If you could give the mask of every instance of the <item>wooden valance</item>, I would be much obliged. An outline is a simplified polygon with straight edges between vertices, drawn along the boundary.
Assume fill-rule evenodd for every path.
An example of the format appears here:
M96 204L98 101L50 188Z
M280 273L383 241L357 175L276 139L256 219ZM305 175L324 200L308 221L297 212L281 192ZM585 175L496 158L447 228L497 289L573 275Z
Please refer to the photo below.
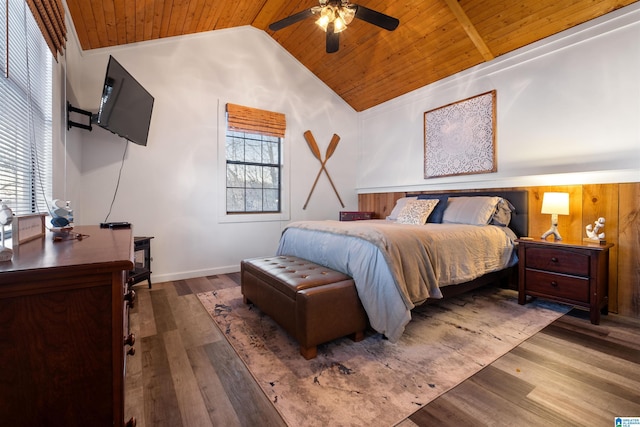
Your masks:
M257 109L228 103L226 106L227 116L227 122L228 128L234 130L284 138L286 127L286 119L284 114L280 113Z
M61 0L26 0L29 7L41 31L46 42L57 61L57 53L62 54L66 43L66 29L63 6Z

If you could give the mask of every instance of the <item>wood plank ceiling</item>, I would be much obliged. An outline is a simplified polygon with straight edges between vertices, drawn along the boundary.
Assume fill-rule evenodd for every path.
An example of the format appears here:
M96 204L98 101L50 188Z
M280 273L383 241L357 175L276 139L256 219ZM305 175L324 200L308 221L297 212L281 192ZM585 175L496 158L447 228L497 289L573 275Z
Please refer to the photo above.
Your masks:
M318 4L315 0L66 0L76 33L83 50L87 50L245 25L251 25L266 32L357 111L362 111L426 85L630 4L639 0L403 0L399 1L357 0L353 2L400 19L400 26L391 33L356 18L340 36L340 50L330 55L325 52L325 33L310 18L276 32L268 30L268 24Z

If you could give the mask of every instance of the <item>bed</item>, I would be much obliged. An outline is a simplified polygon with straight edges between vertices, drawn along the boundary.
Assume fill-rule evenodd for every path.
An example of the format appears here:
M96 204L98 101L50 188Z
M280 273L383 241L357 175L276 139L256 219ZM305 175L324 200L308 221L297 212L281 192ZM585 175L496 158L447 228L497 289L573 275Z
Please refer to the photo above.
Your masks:
M297 221L286 226L279 243L277 255L294 255L352 276L372 328L394 342L399 339L411 317L411 309L429 300L447 297L500 279L508 274L517 263L514 239L527 234L528 220L528 196L526 191L494 191L490 192L409 194L397 202L391 214L384 219L347 222L333 221Z

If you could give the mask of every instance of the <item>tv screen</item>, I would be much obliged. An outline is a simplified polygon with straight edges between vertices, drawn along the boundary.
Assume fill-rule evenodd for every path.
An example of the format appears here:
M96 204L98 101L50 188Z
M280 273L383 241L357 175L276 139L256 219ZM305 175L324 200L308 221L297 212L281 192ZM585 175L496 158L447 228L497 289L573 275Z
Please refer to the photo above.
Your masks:
M154 100L153 96L130 75L114 58L110 55L107 68L100 105L96 122L100 126L134 143L145 146L147 141Z

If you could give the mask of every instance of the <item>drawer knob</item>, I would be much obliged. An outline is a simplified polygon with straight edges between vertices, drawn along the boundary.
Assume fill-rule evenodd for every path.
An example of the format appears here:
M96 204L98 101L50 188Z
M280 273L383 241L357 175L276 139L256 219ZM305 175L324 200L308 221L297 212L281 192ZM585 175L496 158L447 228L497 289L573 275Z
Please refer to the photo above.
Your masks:
M551 281L550 285L555 288L556 287L558 286L558 283L555 281Z
M134 290L131 290L127 292L124 297L125 301L127 301L128 305L132 308L134 307L134 302L136 298L136 294Z
M136 334L131 333L126 337L124 341L124 345L128 345L130 346L134 345L136 340L135 335Z
M135 355L135 348L133 347L131 347L127 352L128 355L133 356Z
M126 423L126 427L136 427L137 423L136 419L137 418L133 417Z
M556 257L552 257L551 260L552 262L556 263L558 262L558 258Z

